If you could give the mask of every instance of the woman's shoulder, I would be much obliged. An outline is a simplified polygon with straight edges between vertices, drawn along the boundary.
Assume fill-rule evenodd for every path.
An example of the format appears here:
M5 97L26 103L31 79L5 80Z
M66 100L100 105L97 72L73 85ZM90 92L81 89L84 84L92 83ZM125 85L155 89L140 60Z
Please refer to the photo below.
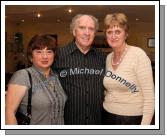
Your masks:
M112 52L108 54L106 58L106 63L110 63L112 56L113 53Z
M28 74L26 70L27 69L23 69L19 70L13 73L13 74L9 82L10 83L16 84L27 85L28 81L27 83L28 79Z
M112 56L113 52L112 52L107 55L107 59L110 59Z
M25 76L27 73L26 69L22 69L18 70L12 74L14 75L17 76L15 75L21 76Z
M135 46L133 46L129 45L130 48L132 53L136 54L137 55L141 55L141 54L145 55L146 53L142 48Z
M146 52L141 48L139 47L134 46L130 46L131 51L130 49L131 55L131 56L133 59L138 61L138 60L142 60L140 61L145 60L146 61L147 59L150 63L150 59ZM133 58L133 57L134 57L135 58Z

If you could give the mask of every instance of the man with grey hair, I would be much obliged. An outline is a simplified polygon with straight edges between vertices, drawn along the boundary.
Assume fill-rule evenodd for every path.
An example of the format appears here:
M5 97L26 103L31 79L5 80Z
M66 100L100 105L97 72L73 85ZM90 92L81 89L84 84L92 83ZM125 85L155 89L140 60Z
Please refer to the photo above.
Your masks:
M85 14L77 14L72 20L70 25L70 29L74 37L74 39L71 43L64 47L59 48L57 54L57 58L54 65L54 69L59 73L61 83L68 97L65 108L64 112L65 124L72 125L97 125L101 124L101 114L103 98L103 90L104 92L103 83L103 77L105 65L105 59L106 57L104 53L97 49L92 46L95 36L99 26L98 21L94 16Z

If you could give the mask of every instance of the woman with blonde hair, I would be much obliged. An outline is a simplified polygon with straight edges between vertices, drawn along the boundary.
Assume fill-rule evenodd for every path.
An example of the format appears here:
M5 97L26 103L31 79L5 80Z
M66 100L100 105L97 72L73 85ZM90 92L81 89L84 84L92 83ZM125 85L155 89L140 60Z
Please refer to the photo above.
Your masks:
M154 112L154 86L153 82L151 62L149 58L146 54L141 48L134 46L128 45L126 41L128 34L128 21L126 15L122 13L112 13L114 14L109 14L105 16L104 22L104 26L106 38L108 45L114 50L107 56L106 63L106 68L107 72L104 78L103 82L105 89L105 98L103 104L104 111L103 120L103 124L116 125L141 125L145 124L148 125L151 123Z

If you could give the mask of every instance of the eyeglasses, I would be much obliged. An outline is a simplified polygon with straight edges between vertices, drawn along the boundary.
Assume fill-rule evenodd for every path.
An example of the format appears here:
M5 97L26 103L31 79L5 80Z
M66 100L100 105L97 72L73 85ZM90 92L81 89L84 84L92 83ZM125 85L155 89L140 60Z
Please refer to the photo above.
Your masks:
M119 35L123 32L121 30L117 30L113 31L110 30L105 32L110 35Z
M38 55L51 55L55 53L51 50L41 50L35 49L33 52Z

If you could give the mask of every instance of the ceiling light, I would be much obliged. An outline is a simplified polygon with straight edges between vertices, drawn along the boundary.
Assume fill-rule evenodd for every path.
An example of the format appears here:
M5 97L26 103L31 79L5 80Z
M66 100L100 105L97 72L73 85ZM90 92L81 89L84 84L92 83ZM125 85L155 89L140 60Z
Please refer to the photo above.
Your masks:
M71 13L72 13L72 9L69 9L68 12Z
M40 18L41 16L40 12L39 14L38 12L37 17Z
M62 21L59 19L57 19L57 22L60 23Z
M136 22L137 21L140 19L136 18Z

